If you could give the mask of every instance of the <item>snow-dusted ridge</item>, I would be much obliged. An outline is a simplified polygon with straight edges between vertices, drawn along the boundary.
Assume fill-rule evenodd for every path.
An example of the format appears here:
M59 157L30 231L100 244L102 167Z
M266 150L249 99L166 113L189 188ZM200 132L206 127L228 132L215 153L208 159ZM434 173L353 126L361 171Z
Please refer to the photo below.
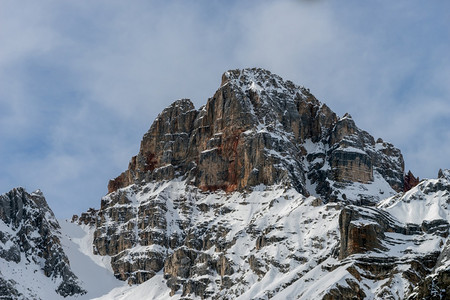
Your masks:
M403 223L411 223L420 224L424 221L431 221L441 219L450 222L450 177L443 177L436 179L430 179L424 180L415 187L404 194L398 194L392 197L386 199L379 203L378 207L387 211Z

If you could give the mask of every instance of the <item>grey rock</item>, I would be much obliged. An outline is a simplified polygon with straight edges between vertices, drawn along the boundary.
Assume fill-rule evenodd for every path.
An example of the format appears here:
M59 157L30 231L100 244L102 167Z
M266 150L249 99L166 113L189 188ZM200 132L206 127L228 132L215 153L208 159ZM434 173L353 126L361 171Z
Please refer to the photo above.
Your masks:
M42 261L42 271L48 277L54 280L61 279L61 283L57 288L56 292L64 297L86 293L81 287L77 277L70 269L69 261L62 247L58 236L60 227L53 213L49 207L41 191L39 191L29 194L22 188L15 188L9 192L0 196L0 219L17 234L11 235L8 233L0 232L0 239L4 240L6 239L11 241L13 245L7 249L0 249L0 257L12 262L19 263L21 259L21 254L25 254L26 260L38 261Z

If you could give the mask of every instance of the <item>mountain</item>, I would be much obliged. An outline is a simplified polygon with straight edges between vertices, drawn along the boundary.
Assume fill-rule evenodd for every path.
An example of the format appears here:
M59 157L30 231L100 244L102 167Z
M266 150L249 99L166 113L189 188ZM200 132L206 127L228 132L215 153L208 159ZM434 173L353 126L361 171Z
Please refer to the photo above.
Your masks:
M223 190L227 192L248 190L260 184L270 185L279 184L289 185L304 195L318 195L326 201L344 200L354 202L373 203L403 189L404 164L401 152L391 144L374 138L356 126L350 115L340 118L325 105L319 102L308 90L267 71L260 69L229 70L222 77L221 86L205 105L196 110L189 99L177 100L159 115L143 138L138 155L131 159L128 169L108 184L108 193L133 184L155 180L169 180L183 176L202 191Z
M108 183L108 194L101 199L100 209L91 209L51 230L61 239L61 253L65 253L79 284L80 293L66 296L78 299L408 299L449 299L450 254L449 229L450 170L440 170L437 179L418 180L411 172L405 174L403 158L399 149L357 127L351 115L338 116L327 106L315 98L309 91L266 70L254 68L224 72L219 88L206 104L197 110L189 99L178 100L161 112L143 137L138 154L131 159L127 169ZM16 283L4 278L0 289L14 289Z
M76 222L93 228L93 253L111 258L111 266L117 278L139 286L128 290L130 300L136 292L152 294L155 299L203 298L224 299L230 298L253 299L279 298L320 299L386 298L405 299L437 263L448 228L445 220L421 220L419 224L411 224L394 214L395 209L386 204L403 198L415 191L418 180L409 172L405 177L403 158L400 151L392 145L358 128L349 114L339 117L304 88L262 69L246 69L224 72L220 88L199 110L187 99L177 100L159 115L143 138L139 153L131 159L127 170L108 183L108 194L102 199L100 209L83 214Z
M71 270L69 261L62 248L59 237L60 233L60 227L52 211L48 206L43 194L39 191L29 194L22 188L16 188L5 194L0 196L0 299L54 299L77 295L81 295L85 293L77 277Z

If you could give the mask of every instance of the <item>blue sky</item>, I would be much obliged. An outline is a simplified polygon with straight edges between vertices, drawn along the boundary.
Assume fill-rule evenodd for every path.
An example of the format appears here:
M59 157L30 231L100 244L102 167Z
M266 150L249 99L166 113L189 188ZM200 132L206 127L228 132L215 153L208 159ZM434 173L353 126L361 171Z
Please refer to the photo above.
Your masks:
M69 217L90 207L98 207L109 180L126 169L129 159L138 152L140 140L160 111L178 98L191 98L197 107L205 103L218 87L222 73L229 69L256 66L266 68L286 79L309 88L314 95L340 115L349 112L361 128L398 146L404 155L407 169L422 178L435 178L439 168L450 168L450 1L394 1L213 1L16 1L0 0L0 194L22 185L30 191L40 188L58 217Z

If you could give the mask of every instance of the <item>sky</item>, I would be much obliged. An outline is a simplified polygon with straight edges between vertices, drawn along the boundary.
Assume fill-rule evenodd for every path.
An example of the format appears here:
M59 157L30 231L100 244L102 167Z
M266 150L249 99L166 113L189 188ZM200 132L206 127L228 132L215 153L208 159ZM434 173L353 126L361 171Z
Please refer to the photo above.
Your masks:
M249 67L261 67L305 87L340 116L350 113L359 127L401 149L405 160L405 168L421 178L435 178L439 169L450 167L450 2L409 0L387 1L266 0L230 1L209 0L199 1L156 1L146 0L124 1L105 0L55 1L0 0L0 194L22 185L29 191L41 189L57 217L66 218L100 205L100 199L107 193L107 183L127 168L130 158L138 152L141 138L160 111L178 98L190 98L198 109L219 87L222 73L230 69Z

